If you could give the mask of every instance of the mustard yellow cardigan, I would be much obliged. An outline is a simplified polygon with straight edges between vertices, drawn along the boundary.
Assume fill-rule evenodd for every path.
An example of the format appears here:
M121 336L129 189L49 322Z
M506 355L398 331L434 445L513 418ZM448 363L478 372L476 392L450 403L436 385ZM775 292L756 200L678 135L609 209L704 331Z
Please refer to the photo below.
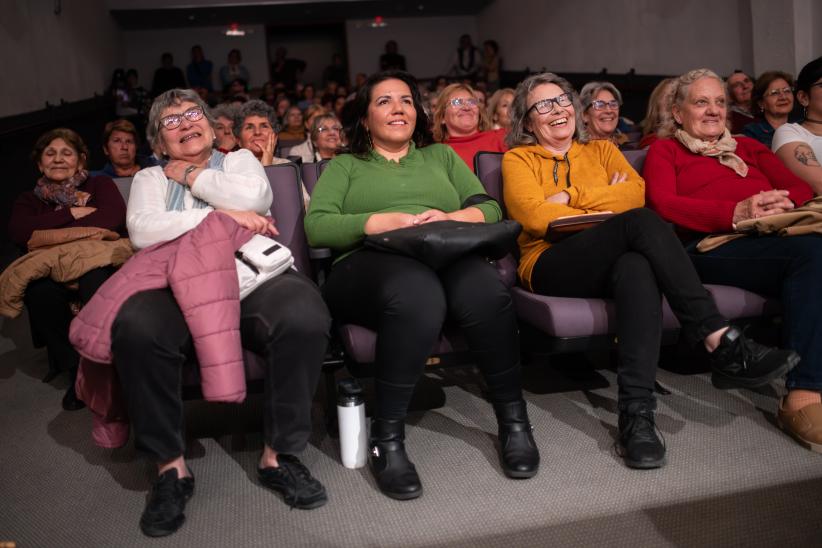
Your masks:
M551 246L545 239L548 224L558 217L605 211L619 213L644 205L644 180L631 166L615 145L605 140L593 140L583 145L575 141L565 157L552 154L540 145L519 146L504 154L502 165L504 201L509 216L523 225L523 230L518 240L521 256L518 271L519 278L525 288L532 290L530 281L533 268L541 253ZM546 198L565 190L570 196L568 205L546 202ZM627 179L622 183L611 185L612 176L618 172L627 173Z

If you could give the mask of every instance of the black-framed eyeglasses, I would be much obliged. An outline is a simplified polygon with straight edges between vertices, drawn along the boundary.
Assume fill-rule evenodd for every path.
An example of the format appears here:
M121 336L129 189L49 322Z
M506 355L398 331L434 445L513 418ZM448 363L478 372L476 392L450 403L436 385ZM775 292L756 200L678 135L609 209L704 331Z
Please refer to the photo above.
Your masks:
M448 101L449 105L454 108L457 109L464 107L469 108L477 107L479 105L479 101L475 98L453 98Z
M608 101L600 100L596 100L592 101L590 106L595 110L603 110L608 109L615 110L619 109L620 105L618 101L614 99Z
M160 119L159 126L163 127L167 130L171 130L175 129L181 125L184 118L192 122L200 120L204 115L203 107L195 106L180 114L174 114L166 116Z
M334 126L321 126L317 128L317 131L322 134L323 132L339 133L344 129L340 126L336 125Z
M555 97L543 99L534 103L526 112L527 116L530 112L530 111L535 109L539 114L548 114L554 110L554 104L560 107L569 107L572 103L572 97L570 93L565 93Z
M766 97L773 97L785 95L789 96L793 94L793 89L790 87L785 87L783 88L775 89L768 91L763 95Z

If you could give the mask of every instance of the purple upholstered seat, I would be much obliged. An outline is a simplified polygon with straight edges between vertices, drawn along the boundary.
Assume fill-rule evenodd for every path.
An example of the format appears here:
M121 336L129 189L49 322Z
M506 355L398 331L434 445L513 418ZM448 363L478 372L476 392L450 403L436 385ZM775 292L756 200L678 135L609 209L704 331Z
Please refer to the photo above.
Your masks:
M302 181L309 195L313 192L315 186L320 176L330 160L322 160L321 162L303 163L301 166Z
M647 149L642 150L630 150L622 151L623 154L634 169L641 175L647 153Z

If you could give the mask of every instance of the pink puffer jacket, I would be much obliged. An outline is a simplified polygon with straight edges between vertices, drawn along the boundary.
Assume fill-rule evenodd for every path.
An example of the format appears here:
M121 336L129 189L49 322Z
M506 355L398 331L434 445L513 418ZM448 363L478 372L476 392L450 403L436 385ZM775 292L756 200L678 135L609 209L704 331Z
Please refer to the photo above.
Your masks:
M239 287L233 253L254 235L225 214L213 211L198 226L177 239L151 246L137 253L95 293L71 324L70 340L82 357L95 362L109 365L112 361L111 342L111 327L122 305L130 297L142 291L170 287L191 332L200 369L203 397L209 401L240 402L245 399L246 391L241 341Z

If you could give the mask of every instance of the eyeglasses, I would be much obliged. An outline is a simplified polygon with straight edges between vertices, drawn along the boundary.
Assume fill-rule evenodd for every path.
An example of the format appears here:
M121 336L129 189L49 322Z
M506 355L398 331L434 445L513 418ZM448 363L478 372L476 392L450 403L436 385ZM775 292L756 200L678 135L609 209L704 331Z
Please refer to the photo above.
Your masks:
M526 111L526 115L530 113L530 111L536 109L539 114L547 114L553 111L555 104L560 107L569 107L572 103L572 98L570 93L565 93L552 98L547 98L536 102Z
M181 125L184 118L192 122L199 121L204 115L203 107L197 106L188 110L181 114L174 114L166 116L160 119L159 124L167 130L171 130L175 129Z
M453 98L448 102L453 108L458 109L464 107L469 108L473 108L479 106L479 101L475 98Z
M791 87L783 87L785 88L775 89L771 90L763 94L766 97L773 97L785 95L791 96L793 91Z
M321 126L317 128L317 131L322 134L322 133L327 132L336 133L340 133L343 128L340 126L331 126L329 127L325 126Z
M601 100L595 100L591 102L591 107L595 110L603 110L608 109L615 110L619 109L620 103L616 100L605 101Z

